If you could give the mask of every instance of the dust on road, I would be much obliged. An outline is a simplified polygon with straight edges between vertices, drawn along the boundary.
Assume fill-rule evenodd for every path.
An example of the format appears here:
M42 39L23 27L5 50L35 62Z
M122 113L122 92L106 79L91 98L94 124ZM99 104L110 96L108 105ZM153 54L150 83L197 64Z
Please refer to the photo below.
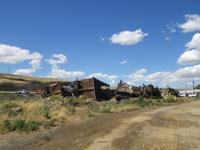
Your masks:
M39 149L44 150L106 150L174 150L200 150L200 101L194 101L192 102L178 105L168 106L158 108L148 108L129 112L125 112L106 114L100 116L87 122L67 125L62 126L56 131L55 136L51 140L47 141L41 141L37 143L24 147L24 149L31 150Z

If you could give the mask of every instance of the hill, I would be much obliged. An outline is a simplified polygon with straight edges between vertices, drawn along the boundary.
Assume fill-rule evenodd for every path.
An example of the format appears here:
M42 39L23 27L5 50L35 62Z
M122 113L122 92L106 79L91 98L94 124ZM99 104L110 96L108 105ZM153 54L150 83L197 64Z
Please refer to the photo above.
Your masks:
M25 89L29 91L36 91L40 88L46 85L54 83L57 81L64 82L68 82L66 81L53 79L51 78L43 78L28 76L15 75L9 74L0 74L0 91L16 91L18 90Z

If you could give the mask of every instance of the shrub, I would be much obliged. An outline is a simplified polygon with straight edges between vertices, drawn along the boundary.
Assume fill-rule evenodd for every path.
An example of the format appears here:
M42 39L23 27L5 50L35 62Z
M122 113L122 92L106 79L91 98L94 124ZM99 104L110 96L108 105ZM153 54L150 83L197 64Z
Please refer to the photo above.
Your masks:
M51 118L50 115L50 108L47 104L43 104L45 105L41 108L41 113L45 118L50 119Z
M4 120L2 124L3 129L5 129L11 131L12 127L11 122L8 120Z
M25 126L25 120L19 119L15 120L13 120L11 124L12 124L12 131L18 130L19 131L23 131Z
M35 131L39 129L39 127L40 123L35 121L28 121L25 123L24 130L27 131Z
M60 95L51 95L53 96L49 97L49 101L62 101L63 99L64 98Z
M69 97L67 101L70 106L74 106L78 105L78 99L76 98L70 97L70 99Z
M76 110L75 106L71 105L73 106L69 106L67 107L70 113L73 114L77 111Z
M12 102L4 104L0 107L0 114L7 114L11 117L14 117L20 114L22 110L22 108L16 104L14 103L10 103Z
M21 119L17 119L15 120L7 120L3 121L3 129L7 130L8 131L17 131L15 130L20 131L36 131L39 127L40 123L35 121L26 121Z
M168 103L175 103L176 101L173 97L169 97L165 99L165 102Z

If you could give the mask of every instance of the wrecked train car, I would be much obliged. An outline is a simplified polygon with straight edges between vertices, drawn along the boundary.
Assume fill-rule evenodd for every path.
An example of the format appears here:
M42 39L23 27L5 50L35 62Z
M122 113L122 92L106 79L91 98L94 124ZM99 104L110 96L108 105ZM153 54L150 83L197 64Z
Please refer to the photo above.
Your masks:
M133 86L128 85L127 83L122 81L121 79L120 82L118 84L116 91L116 95L119 96L134 97L138 97L142 95L142 91L141 87Z
M86 79L79 81L79 94L82 95L87 96L85 97L97 100L103 100L103 99L107 100L109 99L114 95L111 90L108 89L110 88L109 84L107 84L93 77L93 78Z
M146 85L143 84L142 91L144 97L147 98L161 98L161 93L159 89L157 87L155 88L152 84Z
M44 96L49 96L53 95L58 94L60 93L61 85L61 83L60 82L56 82L56 83L48 85L49 86L45 86L38 92Z

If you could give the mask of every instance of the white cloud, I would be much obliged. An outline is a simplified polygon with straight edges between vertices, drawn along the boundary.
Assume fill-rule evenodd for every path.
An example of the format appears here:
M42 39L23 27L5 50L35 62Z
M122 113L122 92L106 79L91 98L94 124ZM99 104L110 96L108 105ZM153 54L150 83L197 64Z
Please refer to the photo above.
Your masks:
M187 51L182 54L181 55L178 60L177 63L180 64L184 64L182 65L189 64L193 64L199 61L200 59L200 51L196 50L190 50L188 51Z
M134 72L134 73L128 75L124 75L129 79L128 82L129 83L138 83L139 81L140 85L142 83L150 83L154 84L156 83L160 85L160 86L164 85L173 84L180 82L181 83L190 82L193 80L200 80L200 64L191 66L187 67L184 67L177 70L173 72L171 71L166 71L156 72L148 74L146 69L142 69Z
M179 64L184 64L184 65L188 64L192 64L196 63L200 61L200 33L196 33L196 35L195 33L191 41L186 44L186 46L187 50L182 54L181 55L178 59L177 62Z
M192 40L186 44L186 47L189 49L196 49L200 50L200 33L196 33L195 35L194 33Z
M31 53L29 50L14 46L12 46L4 44L0 44L0 63L7 64L15 64L26 61L29 61L29 63L31 66L31 68L25 69L19 69L15 71L15 74L27 75L31 75L33 73L38 69L40 69L41 62L43 58L43 57L40 53L36 52Z
M110 39L112 43L122 45L134 45L138 43L143 40L147 35L148 37L148 33L144 33L141 29L138 29L134 31L121 31L123 32L113 34L111 38Z
M37 70L33 68L29 68L27 69L17 69L14 74L19 75L30 76Z
M130 78L132 79L135 80L140 80L144 79L145 74L147 71L147 69L143 68L139 70L135 70L137 71L132 74L126 75L124 76Z
M65 64L67 63L67 57L63 54L55 54L51 57L53 58L47 59L46 58L46 62L47 62L52 65Z
M88 78L92 78L93 77L103 79L111 82L111 84L115 84L116 81L119 77L116 75L110 75L102 73L93 73L89 75Z
M57 66L53 66L52 69L51 73L46 77L61 79L70 78L77 78L82 77L86 74L84 72L80 71L67 71L63 69L61 69Z
M192 66L188 67L185 67L178 70L174 73L176 77L176 78L180 79L184 80L183 79L187 80L200 79L200 64Z
M127 64L129 62L126 60L120 61L120 64L123 65L123 64Z
M9 64L15 64L25 61L30 61L30 65L31 64L36 67L36 68L40 66L40 63L43 57L42 56L40 53L36 52L31 53L29 50L14 46L12 46L4 44L0 44L0 63Z
M43 58L43 57L40 53L36 52L32 53L29 57L31 61L29 63L32 67L32 68L36 69L40 69L41 61Z
M167 81L169 81L170 78L171 81L170 77L172 76L171 72L157 72L150 74L145 77L145 81L149 81L153 82L158 81L162 81L162 82L167 79L168 79Z
M49 75L47 75L47 77L60 79L73 78L79 78L85 76L85 73L82 71L67 71L63 69L62 69L57 65L62 64L66 64L67 62L67 57L63 54L53 54L51 58L47 59L46 60L47 63L51 65L52 65L52 69Z
M200 16L196 14L189 14L185 15L185 23L179 25L179 26L182 30L184 33L196 31L199 31L200 29Z
M158 82L160 85L164 85L162 84L167 81L167 82L171 81L170 79L172 76L173 75L169 72L157 72L149 74L147 74L147 69L143 68L143 69L138 70L131 74L127 75L124 76L128 78L129 78L128 83L134 84L137 83L141 83L139 84L146 83L150 83L154 84Z

